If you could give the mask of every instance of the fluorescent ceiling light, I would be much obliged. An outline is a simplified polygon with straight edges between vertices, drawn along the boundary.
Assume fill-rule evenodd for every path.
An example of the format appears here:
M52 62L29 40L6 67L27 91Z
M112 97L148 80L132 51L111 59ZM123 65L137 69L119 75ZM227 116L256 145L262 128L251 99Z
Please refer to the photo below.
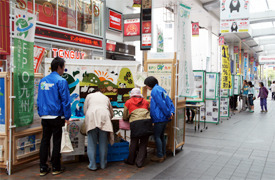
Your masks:
M260 29L273 27L273 26L272 22L264 22L262 23L258 23L252 24L250 25L252 29Z

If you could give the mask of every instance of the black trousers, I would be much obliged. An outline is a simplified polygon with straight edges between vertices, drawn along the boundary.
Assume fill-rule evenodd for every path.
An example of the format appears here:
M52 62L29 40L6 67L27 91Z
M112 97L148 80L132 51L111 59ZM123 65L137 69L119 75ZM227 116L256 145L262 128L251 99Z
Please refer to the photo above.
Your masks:
M195 114L195 113L194 109L190 108L186 108L187 113L187 117L188 121L193 121ZM190 120L190 117L190 111L192 112L192 116Z
M53 134L53 140L52 161L52 165L53 169L58 170L60 170L61 166L60 158L61 156L60 152L61 144L62 131L62 127L65 123L65 119L61 119L61 117L57 117L56 119L42 119L43 135L40 148L40 168L46 169L48 167L47 162L50 145L50 140Z
M272 99L275 100L275 92L272 92Z
M129 151L129 155L127 161L131 164L135 164L136 161L136 165L140 167L143 166L144 163L146 158L147 152L147 147L149 136L142 136L144 137L136 138L131 138L131 141Z

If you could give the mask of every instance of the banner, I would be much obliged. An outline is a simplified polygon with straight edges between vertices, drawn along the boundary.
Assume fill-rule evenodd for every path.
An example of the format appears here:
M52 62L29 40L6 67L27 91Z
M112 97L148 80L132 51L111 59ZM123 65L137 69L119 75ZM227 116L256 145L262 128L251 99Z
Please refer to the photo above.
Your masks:
M17 9L15 11L15 21L14 26L15 34L14 43L14 63L15 67L14 72L14 96L16 96L14 103L14 124L18 127L25 126L31 124L33 120L34 82L34 61L33 63L34 55L34 37L36 22L36 15Z
M249 20L250 15L249 10L250 4L249 0L242 0L244 1L238 0L221 0L220 3L220 32L223 33L243 32L248 32L250 23Z
M34 45L34 73L38 73L38 70L43 58L45 52L45 48Z
M192 36L194 37L198 37L199 35L199 22L195 23L192 23Z
M224 45L225 40L224 37L225 36L220 36L219 39L219 44L220 46Z
M178 95L182 97L196 97L195 90L194 79L192 63L191 48L191 21L190 16L191 8L183 4L179 4L178 15L178 28L177 33L179 38L178 39L177 52L179 52L178 56L179 58L179 82Z
M164 51L164 47L163 40L164 42L163 36L163 32L158 26L157 28L157 52L163 52Z
M141 26L140 39L140 50L149 50L151 49L152 41L152 32L151 34L152 25L151 21L152 19L152 0L142 0L141 5L141 10L140 17L141 21L140 26Z
M248 54L246 53L244 53L244 75L243 79L246 80L248 75Z
M231 89L232 84L231 79L231 73L230 62L229 55L228 46L224 45L222 47L222 65L221 82L221 89Z

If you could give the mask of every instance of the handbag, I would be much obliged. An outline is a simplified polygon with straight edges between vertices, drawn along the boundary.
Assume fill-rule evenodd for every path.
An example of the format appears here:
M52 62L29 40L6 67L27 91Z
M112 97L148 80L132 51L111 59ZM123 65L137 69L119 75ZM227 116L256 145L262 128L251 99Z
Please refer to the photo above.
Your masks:
M130 130L130 125L129 121L125 121L122 119L120 119L119 122L119 129L126 130Z
M80 129L80 133L85 136L87 136L86 131L86 129L85 118L82 124Z
M64 124L66 125L62 127L62 135L61 144L61 148L60 153L70 153L74 151L73 147L72 146L68 131L67 123Z

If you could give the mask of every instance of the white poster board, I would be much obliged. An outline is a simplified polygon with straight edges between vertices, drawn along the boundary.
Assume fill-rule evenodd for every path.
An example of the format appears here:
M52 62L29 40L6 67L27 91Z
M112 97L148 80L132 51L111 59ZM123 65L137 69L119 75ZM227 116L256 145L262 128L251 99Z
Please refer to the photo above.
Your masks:
M206 122L215 123L219 123L219 119L220 107L219 100L217 99L215 100L206 100Z
M217 73L206 73L206 99L214 99L212 100L216 99L217 93L218 93L217 90L218 83L217 80Z
M195 71L193 72L194 76L194 80L195 88L196 97L192 98L187 98L186 101L189 102L204 102L205 96L205 71Z
M229 98L221 98L220 101L220 117L229 117Z

